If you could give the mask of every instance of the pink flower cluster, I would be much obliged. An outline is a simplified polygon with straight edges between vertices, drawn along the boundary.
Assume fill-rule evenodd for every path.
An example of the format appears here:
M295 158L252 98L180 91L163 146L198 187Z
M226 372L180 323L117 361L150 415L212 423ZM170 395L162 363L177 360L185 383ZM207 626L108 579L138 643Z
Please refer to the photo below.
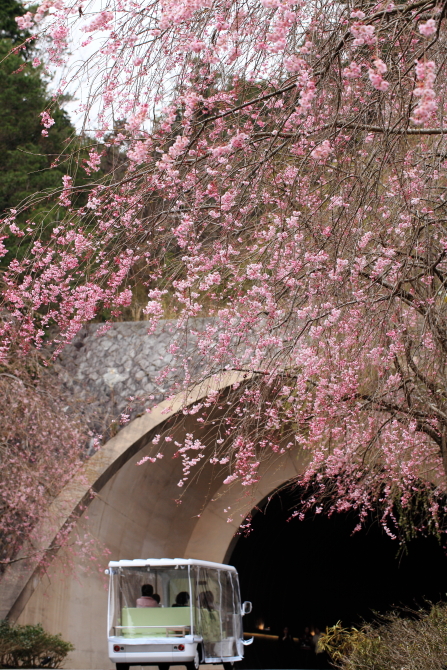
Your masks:
M312 158L317 159L323 160L329 157L333 150L329 140L324 140L321 144L314 149L311 153Z
M83 29L84 32L91 32L109 29L110 25L114 18L113 12L108 11L104 11L99 13L97 17L96 17L86 26Z
M94 148L89 153L89 157L84 162L84 168L88 175L100 169L101 157Z
M55 121L50 115L47 111L44 111L40 113L41 118L41 122L44 127L44 130L42 130L42 135L47 136L48 136L48 129L52 127L54 125Z
M437 26L436 22L434 19L430 19L425 22L426 23L419 24L419 31L424 37L428 37L432 35L436 32Z
M40 117L41 115L41 120L42 126L43 124L45 128L50 128L54 125L55 121L46 110L45 112L41 112Z
M374 26L365 24L360 22L355 22L351 27L351 32L354 37L353 44L355 46L360 46L367 45L371 46L375 45L376 41L375 30Z
M59 201L62 206L67 207L71 207L71 201L70 197L71 195L72 181L72 177L68 175L64 175L62 178L63 184L63 189L61 194L59 197Z
M385 81L382 75L387 72L387 65L380 59L378 58L373 61L374 68L370 68L368 72L370 80L374 88L380 91L386 92L389 87L389 82Z
M343 74L346 78L353 79L357 78L361 76L361 65L360 65L354 61L352 61L347 67L343 69Z
M427 123L431 120L438 107L436 96L433 86L436 78L436 65L434 61L418 61L416 64L416 77L418 84L414 91L414 95L419 98L418 104L414 110L411 118L414 123L420 125Z
M21 30L28 30L32 28L34 23L34 15L33 13L28 11L22 16L15 17L15 21L17 22L18 26Z

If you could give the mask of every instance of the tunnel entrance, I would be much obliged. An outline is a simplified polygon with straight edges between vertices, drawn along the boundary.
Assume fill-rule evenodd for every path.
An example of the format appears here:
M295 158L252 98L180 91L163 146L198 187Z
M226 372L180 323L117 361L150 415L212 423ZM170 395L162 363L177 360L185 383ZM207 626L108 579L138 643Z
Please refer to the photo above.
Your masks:
M329 519L318 515L302 520L289 518L297 500L297 492L289 488L276 493L260 505L253 515L252 533L239 537L228 561L237 568L240 578L242 599L253 601L253 613L244 619L244 630L255 633L254 644L245 648L246 656L240 667L249 668L327 668L332 667L321 654L317 655L302 642L306 626L312 634L317 628L322 630L340 620L346 627L373 619L373 612L385 613L394 607L423 606L426 601L447 600L447 555L435 538L420 538L409 543L408 553L397 555L400 547L375 523L352 535L356 522L353 514L338 514ZM284 645L276 638L287 625L294 639L293 643Z

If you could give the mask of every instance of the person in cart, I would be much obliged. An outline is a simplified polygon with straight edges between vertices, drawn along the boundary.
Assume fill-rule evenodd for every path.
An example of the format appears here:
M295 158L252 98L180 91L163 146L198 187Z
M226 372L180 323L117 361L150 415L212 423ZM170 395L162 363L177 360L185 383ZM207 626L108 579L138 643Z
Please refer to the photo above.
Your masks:
M176 597L176 600L172 607L187 607L189 606L190 598L189 593L185 591L181 591Z
M136 608L149 607L158 607L159 605L157 601L153 596L154 592L153 586L149 584L144 584L141 589L141 597L138 598L136 602Z

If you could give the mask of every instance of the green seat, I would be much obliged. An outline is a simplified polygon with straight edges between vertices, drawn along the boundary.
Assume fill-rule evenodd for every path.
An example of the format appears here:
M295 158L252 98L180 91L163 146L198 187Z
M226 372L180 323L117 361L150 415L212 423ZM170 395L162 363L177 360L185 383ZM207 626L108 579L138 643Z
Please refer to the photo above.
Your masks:
M221 637L221 630L219 613L216 611L208 611L205 609L200 610L201 622L201 629L202 635L205 641L212 642L216 642L220 641Z
M164 608L126 608L125 606L122 610L122 624L121 634L125 637L162 637L180 635L184 635L184 631L181 627L190 626L190 607Z

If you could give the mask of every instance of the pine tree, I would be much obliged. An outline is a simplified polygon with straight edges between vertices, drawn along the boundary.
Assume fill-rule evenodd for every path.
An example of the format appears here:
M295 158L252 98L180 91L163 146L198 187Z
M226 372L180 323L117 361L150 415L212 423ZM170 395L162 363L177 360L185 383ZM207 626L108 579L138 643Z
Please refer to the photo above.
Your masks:
M31 49L22 49L7 56L11 49L23 43L28 35L17 26L15 17L24 13L24 7L15 0L3 0L0 9L0 106L2 112L2 122L0 126L0 213L16 207L26 198L35 193L45 191L49 193L62 185L62 176L68 172L69 141L74 135L74 129L66 112L53 102L47 88L42 66L33 67L33 54ZM58 216L55 198L41 200L32 211L27 210L19 221L25 226L28 217L38 221L47 210L55 207L54 218ZM51 115L56 120L47 137L43 136L40 113L51 104ZM22 256L27 246L22 244L20 250L11 248L4 260L8 261L15 254ZM57 168L50 169L54 162L58 164Z

